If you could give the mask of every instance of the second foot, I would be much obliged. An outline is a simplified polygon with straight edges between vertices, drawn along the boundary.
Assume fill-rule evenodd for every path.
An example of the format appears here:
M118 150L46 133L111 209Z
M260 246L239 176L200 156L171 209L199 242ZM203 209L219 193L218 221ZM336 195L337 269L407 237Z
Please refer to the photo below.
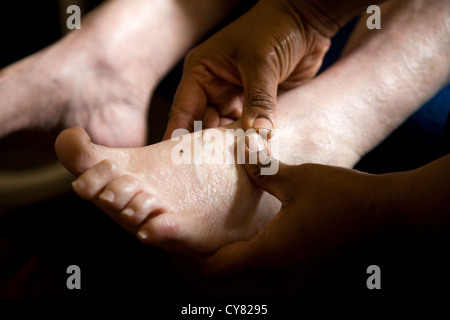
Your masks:
M156 73L139 65L139 62L123 62L125 53L104 53L101 44L91 44L83 34L74 33L43 50L11 65L0 72L0 137L19 130L37 128L46 130L54 128L80 126L86 129L98 144L127 147L144 145L146 140L146 118L151 92L159 80Z

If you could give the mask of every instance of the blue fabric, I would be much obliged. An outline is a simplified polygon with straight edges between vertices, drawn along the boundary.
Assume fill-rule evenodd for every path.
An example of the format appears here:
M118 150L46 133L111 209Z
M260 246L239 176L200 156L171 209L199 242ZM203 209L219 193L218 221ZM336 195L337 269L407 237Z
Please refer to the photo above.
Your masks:
M413 129L417 130L427 139L431 141L439 141L443 143L448 141L442 141L444 136L446 123L447 123L450 111L450 85L447 85L430 100L424 105L405 122L404 126Z

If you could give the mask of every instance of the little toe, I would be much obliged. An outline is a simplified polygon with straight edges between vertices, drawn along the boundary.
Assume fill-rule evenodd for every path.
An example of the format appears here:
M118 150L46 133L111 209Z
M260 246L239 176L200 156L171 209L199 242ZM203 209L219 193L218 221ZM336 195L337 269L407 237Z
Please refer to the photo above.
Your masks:
M123 210L128 203L135 197L135 195L142 191L142 187L140 181L136 177L129 175L123 175L110 182L98 196L98 205L113 210L119 211Z
M182 216L175 213L170 212L160 214L153 218L147 220L139 229L137 233L137 236L139 240L146 244L156 246L160 248L174 252L177 252L187 254L196 254L197 248L193 245L193 241L195 238L192 233L193 229L192 230L191 220L186 219Z
M142 192L137 194L127 205L121 213L121 218L127 223L133 226L137 226L142 223L148 218L153 217L161 213L169 211L169 207L166 203L156 196L146 192Z
M123 170L118 167L112 162L109 160L103 160L96 165L86 171L72 183L74 191L83 199L91 201L97 199L99 195L106 186L116 178L123 174Z

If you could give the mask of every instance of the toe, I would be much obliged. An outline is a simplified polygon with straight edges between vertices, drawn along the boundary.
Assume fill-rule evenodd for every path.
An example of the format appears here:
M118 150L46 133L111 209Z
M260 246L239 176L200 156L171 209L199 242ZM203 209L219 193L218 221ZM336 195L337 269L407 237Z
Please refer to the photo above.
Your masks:
M63 165L71 172L76 175L79 175L86 170L94 165L99 161L95 146L91 141L89 136L81 127L77 127L65 130L56 138L55 146L56 154Z
M123 170L118 167L110 160L103 160L96 165L89 169L84 172L78 179L74 181L73 186L75 192L83 199L91 201L96 200L105 187L115 179L123 174Z
M223 238L220 237L220 234L213 231L208 228L205 229L205 225L196 224L192 217L187 217L183 215L171 212L165 212L146 220L138 229L137 236L140 241L148 245L153 245L168 251L191 255L201 255L208 254L219 248L219 245L225 243Z
M154 245L165 249L167 248L173 251L173 246L180 242L183 238L180 222L177 215L173 213L163 213L153 218L148 220L142 225L137 234L138 238L143 242L150 245Z
M144 222L136 233L139 240L148 245L152 245L172 252L176 252L184 254L194 255L210 253L210 244L202 245L198 240L201 236L202 232L194 228L191 219L187 219L183 216L178 214L169 212L160 214ZM216 244L212 242L212 247Z
M79 127L64 130L57 138L55 144L55 151L61 163L72 173L77 176L98 163L103 160L108 159L125 168L129 165L129 156L133 149L109 148L92 143L90 137L85 130Z
M98 205L113 210L119 211L123 210L128 203L139 193L142 192L141 184L139 180L135 177L130 175L122 175L109 183L100 194L98 197Z
M137 194L127 205L121 213L121 217L123 221L133 226L137 226L142 223L147 219L155 216L159 214L164 212L168 212L168 206L161 199L156 196L146 192L142 192Z

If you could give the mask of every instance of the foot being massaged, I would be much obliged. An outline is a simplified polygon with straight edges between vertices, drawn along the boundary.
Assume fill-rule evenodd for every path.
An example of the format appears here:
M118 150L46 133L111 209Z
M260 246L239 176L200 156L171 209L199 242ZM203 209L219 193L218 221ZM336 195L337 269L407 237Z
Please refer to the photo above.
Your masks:
M65 127L56 140L56 153L61 163L76 176L72 189L82 198L93 202L116 222L146 244L167 250L201 257L204 268L213 273L237 273L253 268L284 269L305 264L361 240L362 235L375 234L387 225L448 232L450 157L445 156L412 171L375 175L351 169L361 158L380 143L449 82L450 72L450 3L437 0L425 0L377 2L381 9L382 29L368 29L364 18L357 23L338 61L316 77L335 33L375 1L342 0L338 5L329 0L260 0L247 12L198 45L198 41L238 6L240 1L161 1L113 0L104 3L83 20L83 28L70 34L52 46L6 68L0 73L0 136L29 127L47 128L61 126ZM164 141L145 147L146 117L150 96L165 74L185 56L183 75L175 95ZM238 163L237 139L214 140L238 129L250 132L243 140L244 163ZM278 165L275 174L260 174L268 162ZM109 33L104 23L113 17L116 25L114 34ZM203 131L194 133L194 121L202 121ZM193 161L173 163L173 154ZM195 152L201 152L203 163L194 162ZM184 129L187 135L179 136L179 129ZM257 133L270 132L265 138ZM211 158L224 160L217 164Z

